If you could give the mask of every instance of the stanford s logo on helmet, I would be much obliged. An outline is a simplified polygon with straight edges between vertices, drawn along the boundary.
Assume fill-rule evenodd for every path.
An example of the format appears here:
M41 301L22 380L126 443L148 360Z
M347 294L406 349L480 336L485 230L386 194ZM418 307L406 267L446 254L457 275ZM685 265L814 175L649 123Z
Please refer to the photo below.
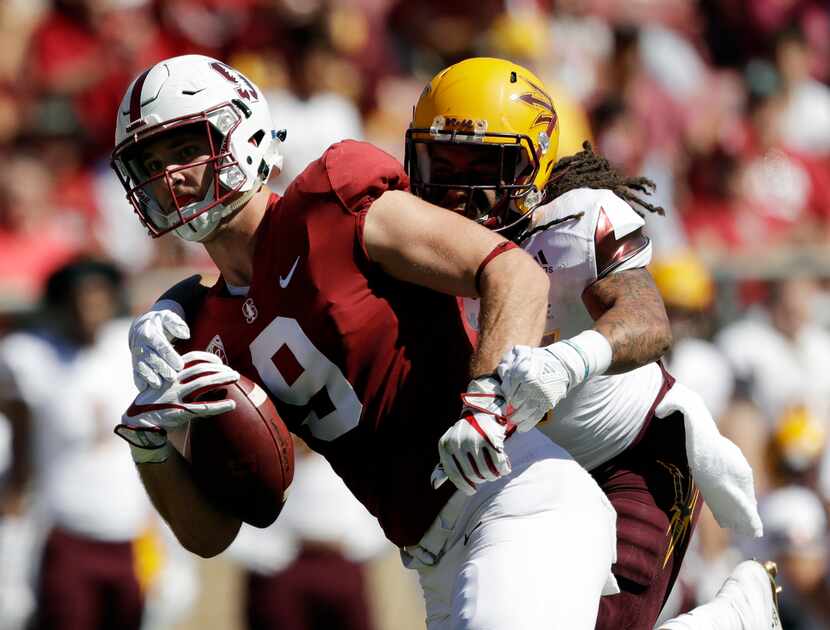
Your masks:
M147 69L133 81L123 98L117 113L115 147L112 156L112 165L142 223L157 237L174 229L179 237L198 242L207 237L223 219L249 200L267 180L273 167L281 168L282 162L279 146L286 132L275 130L267 104L260 91L250 80L233 68L215 59L199 55L186 55L165 60ZM206 159L152 173L147 173L140 158L142 144L182 128L205 134L211 153ZM177 172L198 165L206 165L213 181L202 199L178 199L173 189L171 177ZM175 207L163 207L152 191L160 185L166 185Z
M212 62L211 67L233 84L238 94L243 98L250 101L254 101L258 100L257 89L242 74L235 71L228 66L220 62ZM244 81L245 87L241 86Z

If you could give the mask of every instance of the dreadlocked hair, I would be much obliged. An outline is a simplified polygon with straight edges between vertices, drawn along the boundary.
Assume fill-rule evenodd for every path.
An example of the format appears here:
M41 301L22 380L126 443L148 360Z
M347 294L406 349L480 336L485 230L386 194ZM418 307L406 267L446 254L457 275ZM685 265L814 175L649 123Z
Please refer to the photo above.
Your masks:
M636 193L650 195L655 189L655 183L646 177L625 177L612 168L607 159L594 152L590 142L586 141L582 144L583 150L577 153L560 159L555 165L546 188L546 199L553 199L571 190L578 188L608 189L632 205L636 205L650 212L664 215L665 211L662 207L650 203ZM643 217L643 213L634 208Z

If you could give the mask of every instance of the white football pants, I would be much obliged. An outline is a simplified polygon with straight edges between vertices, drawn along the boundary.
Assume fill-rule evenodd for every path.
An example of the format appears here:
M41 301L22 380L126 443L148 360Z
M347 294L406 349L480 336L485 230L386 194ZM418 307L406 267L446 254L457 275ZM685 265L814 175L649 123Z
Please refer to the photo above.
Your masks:
M426 601L428 630L594 630L600 595L620 592L610 571L616 556L616 513L598 485L564 450L535 429L526 433L516 433L505 442L512 465L511 475L481 485L475 495L468 497L457 491L417 546L407 547L401 553L405 566L417 570Z

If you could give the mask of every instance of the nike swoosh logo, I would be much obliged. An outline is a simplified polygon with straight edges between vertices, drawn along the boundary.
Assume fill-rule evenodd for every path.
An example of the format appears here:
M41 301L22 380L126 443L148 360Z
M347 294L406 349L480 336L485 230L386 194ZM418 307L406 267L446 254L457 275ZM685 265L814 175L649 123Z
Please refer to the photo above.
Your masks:
M288 274L284 277L280 276L279 279L279 284L282 289L285 289L289 284L300 260L300 255L295 260Z

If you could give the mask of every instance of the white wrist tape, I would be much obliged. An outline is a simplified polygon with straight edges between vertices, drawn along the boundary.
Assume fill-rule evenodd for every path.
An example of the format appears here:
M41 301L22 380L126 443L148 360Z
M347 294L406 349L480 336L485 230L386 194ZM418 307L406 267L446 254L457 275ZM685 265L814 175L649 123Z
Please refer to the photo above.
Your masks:
M129 443L133 460L136 464L149 463L162 463L166 461L170 454L171 445L167 443L160 447L151 449L139 447L131 443Z
M569 373L570 378L569 389L596 375L603 374L611 364L613 353L610 343L601 333L593 330L586 330L571 338L557 342L545 348L561 361Z

